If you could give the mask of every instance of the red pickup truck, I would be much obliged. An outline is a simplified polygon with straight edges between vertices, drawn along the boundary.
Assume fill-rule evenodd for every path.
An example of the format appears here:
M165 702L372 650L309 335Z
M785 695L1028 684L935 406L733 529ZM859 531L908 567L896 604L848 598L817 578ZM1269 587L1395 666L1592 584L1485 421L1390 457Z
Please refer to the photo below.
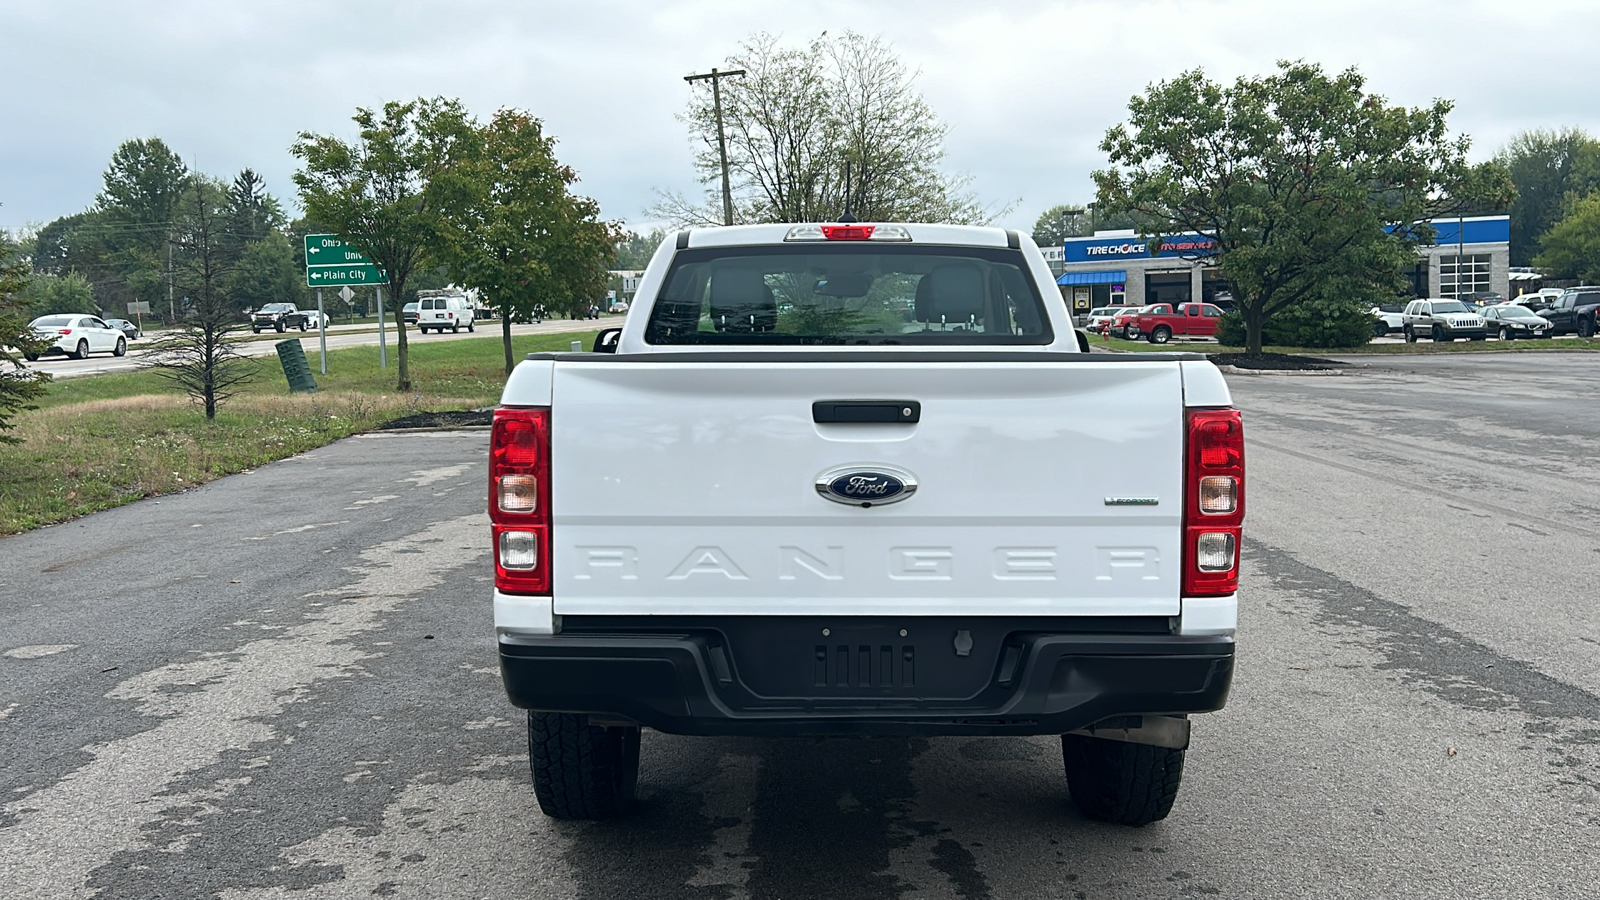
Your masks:
M1136 339L1142 335L1152 344L1165 344L1174 336L1201 337L1214 337L1223 312L1221 308L1209 303L1185 303L1181 304L1154 304L1142 310L1135 321L1128 326L1128 339Z

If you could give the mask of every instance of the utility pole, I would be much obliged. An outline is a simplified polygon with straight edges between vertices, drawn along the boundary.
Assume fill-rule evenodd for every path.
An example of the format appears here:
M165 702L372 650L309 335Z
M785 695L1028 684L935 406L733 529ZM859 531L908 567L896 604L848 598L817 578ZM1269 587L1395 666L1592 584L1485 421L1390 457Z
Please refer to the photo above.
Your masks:
M725 77L742 76L746 74L745 70L720 71L714 66L708 74L686 76L684 80L691 83L701 80L710 80L713 88L714 112L717 128L718 147L722 178L722 191L724 218L724 225L734 225L732 206L729 170L720 100L720 79Z

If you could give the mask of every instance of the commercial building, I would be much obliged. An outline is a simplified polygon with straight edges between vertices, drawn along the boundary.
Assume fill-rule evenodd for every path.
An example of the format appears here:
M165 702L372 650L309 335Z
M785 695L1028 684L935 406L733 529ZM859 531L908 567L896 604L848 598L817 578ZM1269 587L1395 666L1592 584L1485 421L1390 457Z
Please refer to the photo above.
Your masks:
M1149 253L1150 242L1129 231L1100 231L1091 236L1065 239L1058 283L1074 314L1105 305L1203 301L1229 306L1233 291L1221 272L1204 262L1214 251L1215 241L1202 234L1184 234L1163 238L1159 253ZM1436 236L1433 244L1418 248L1418 261L1403 272L1413 296L1443 298L1486 292L1510 296L1509 216L1432 219Z

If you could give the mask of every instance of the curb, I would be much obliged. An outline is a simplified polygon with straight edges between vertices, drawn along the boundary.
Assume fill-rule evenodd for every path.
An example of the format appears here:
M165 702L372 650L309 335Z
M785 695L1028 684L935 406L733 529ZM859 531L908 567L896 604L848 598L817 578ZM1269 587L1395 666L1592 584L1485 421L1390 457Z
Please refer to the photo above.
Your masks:
M1283 370L1261 369L1244 369L1231 365L1218 365L1217 368L1224 373L1257 376L1286 376L1291 377L1324 376L1343 376L1347 372L1340 370Z

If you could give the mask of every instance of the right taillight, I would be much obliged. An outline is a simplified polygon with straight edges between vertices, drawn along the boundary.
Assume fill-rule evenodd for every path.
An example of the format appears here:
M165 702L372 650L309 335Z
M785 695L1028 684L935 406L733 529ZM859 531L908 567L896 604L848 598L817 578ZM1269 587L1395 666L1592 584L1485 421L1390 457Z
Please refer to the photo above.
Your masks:
M497 589L504 593L545 594L551 593L550 534L550 410L546 408L503 407L495 409L491 434L489 469L489 513L492 527Z
M1244 446L1241 412L1230 408L1188 409L1186 419L1183 575L1183 595L1188 596L1226 595L1237 591L1244 504Z

